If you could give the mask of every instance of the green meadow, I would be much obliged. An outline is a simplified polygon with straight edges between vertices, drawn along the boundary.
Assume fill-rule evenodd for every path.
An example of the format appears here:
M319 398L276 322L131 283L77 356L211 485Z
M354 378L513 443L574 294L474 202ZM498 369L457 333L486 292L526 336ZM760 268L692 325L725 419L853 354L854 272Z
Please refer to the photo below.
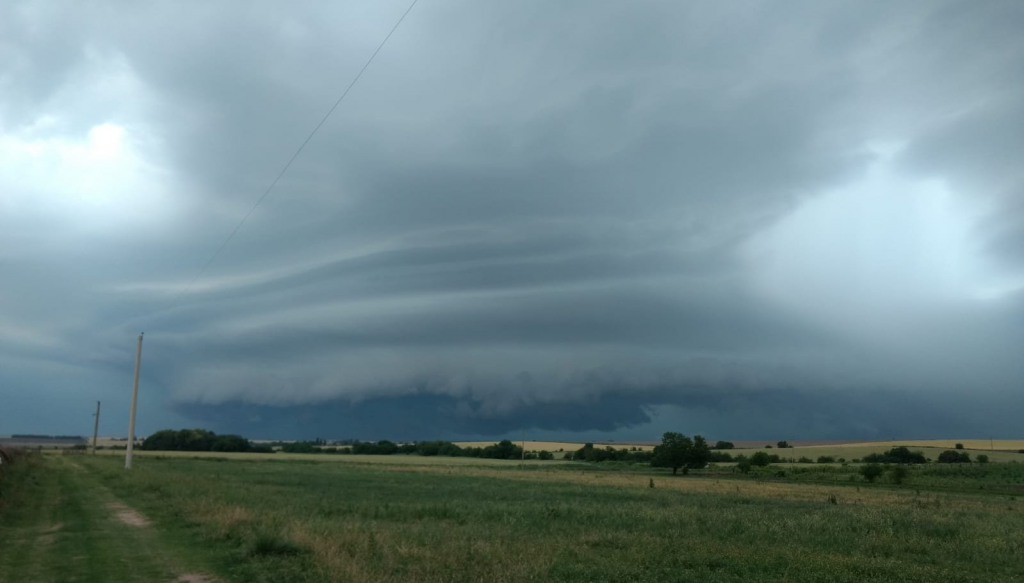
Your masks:
M400 456L337 463L317 463L324 456L235 456L229 457L139 456L131 473L116 456L35 455L9 467L3 479L0 513L0 581L7 582L380 582L497 582L530 581L603 582L762 582L995 582L1024 581L1024 464L916 465L898 485L886 474L869 484L854 465L768 466L744 475L726 464L678 476L644 466L552 461L529 464L441 460L417 465Z

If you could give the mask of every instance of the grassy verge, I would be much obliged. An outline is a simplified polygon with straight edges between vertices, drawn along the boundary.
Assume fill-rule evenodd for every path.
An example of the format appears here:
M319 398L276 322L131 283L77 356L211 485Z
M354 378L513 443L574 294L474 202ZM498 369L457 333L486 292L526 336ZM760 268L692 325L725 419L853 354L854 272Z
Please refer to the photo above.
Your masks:
M98 483L95 475L85 470L75 462L63 457L37 455L19 460L5 475L4 504L0 511L0 548L4 550L0 564L0 581L16 583L166 583L185 573L202 571L205 565L204 550L183 540L171 541L156 529L134 527L120 522L109 506L117 501L112 494Z

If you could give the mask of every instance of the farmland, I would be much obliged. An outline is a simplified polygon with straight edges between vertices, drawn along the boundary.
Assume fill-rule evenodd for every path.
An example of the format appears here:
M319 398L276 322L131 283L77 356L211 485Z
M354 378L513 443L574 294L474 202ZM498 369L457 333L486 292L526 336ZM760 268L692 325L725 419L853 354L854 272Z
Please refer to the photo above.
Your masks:
M914 468L902 487L885 479L866 484L853 466L823 465L757 468L745 476L726 466L677 477L645 466L552 462L516 463L507 461L433 457L240 454L203 457L181 454L138 456L133 472L124 472L120 456L36 456L9 473L0 520L0 542L10 558L0 566L0 581L166 582L188 573L221 582L436 581L978 581L1020 581L1024 566L1021 533L1024 529L1024 465L1012 463L945 467L940 463ZM141 525L118 520L127 512L139 515ZM131 562L119 553L124 543L134 550ZM348 463L311 463L342 459Z

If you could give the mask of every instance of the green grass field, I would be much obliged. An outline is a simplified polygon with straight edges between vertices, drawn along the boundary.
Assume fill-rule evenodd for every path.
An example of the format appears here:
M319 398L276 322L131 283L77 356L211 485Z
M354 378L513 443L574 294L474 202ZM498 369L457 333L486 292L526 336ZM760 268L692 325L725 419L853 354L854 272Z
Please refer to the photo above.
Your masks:
M668 581L995 582L1024 581L1024 465L1011 463L950 467L935 464L913 468L904 485L863 482L853 466L767 467L744 476L727 467L711 468L696 475L672 477L665 471L639 466L553 462L530 464L445 458L334 456L313 455L292 459L278 455L242 457L139 456L134 471L125 472L120 456L38 456L11 467L4 479L0 527L0 582L156 583L191 575L192 581L247 582L339 582ZM130 507L144 523L128 524L122 520ZM315 463L323 459L341 458L363 463Z

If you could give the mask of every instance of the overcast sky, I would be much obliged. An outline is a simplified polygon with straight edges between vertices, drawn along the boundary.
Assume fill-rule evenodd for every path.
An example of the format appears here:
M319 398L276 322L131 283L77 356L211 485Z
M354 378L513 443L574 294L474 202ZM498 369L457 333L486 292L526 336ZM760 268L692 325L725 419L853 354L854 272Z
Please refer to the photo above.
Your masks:
M256 437L445 438L514 435L579 439L655 439L665 429L732 439L1019 437L1024 395L1024 4L1015 0L975 2L496 2L421 0L263 204L191 287L187 287L357 73L407 7L408 2L5 2L0 5L0 433L89 433L95 400L104 404L101 434L126 435L136 335L145 330L139 432L196 425Z

